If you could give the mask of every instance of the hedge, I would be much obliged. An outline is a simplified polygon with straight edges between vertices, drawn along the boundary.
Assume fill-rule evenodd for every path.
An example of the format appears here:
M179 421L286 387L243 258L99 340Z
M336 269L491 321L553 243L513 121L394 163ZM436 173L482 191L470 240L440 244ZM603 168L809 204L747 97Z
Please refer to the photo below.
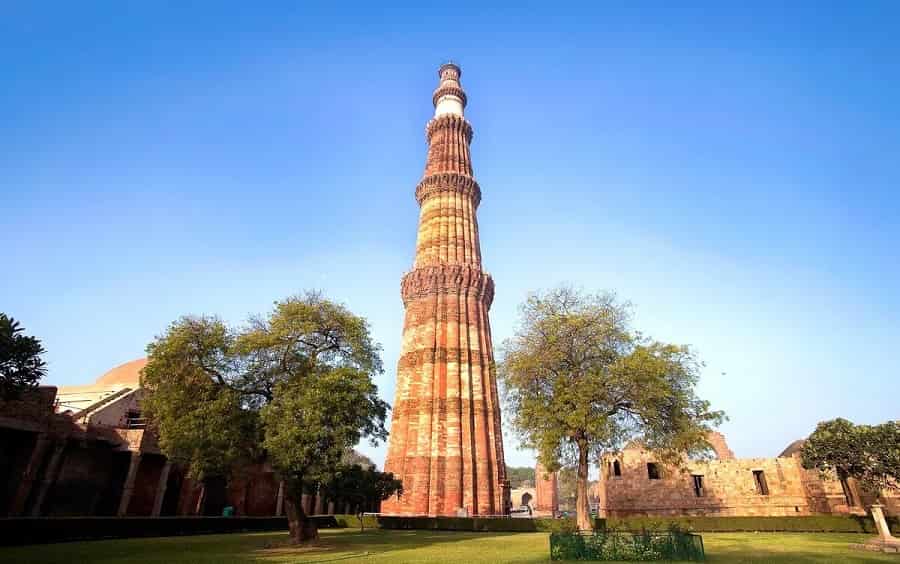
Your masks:
M27 544L94 539L185 535L238 532L288 530L287 517L42 517L38 518L0 518L0 545ZM787 517L639 517L595 519L595 528L622 531L664 531L672 525L694 532L735 532L750 531L773 532L814 532L875 533L874 523L869 517L838 515ZM575 529L574 519L526 518L488 518L363 516L365 528L495 532L565 532ZM315 516L319 528L336 527L360 528L360 519L354 515ZM891 530L900 534L900 519L891 516L888 520Z
M385 529L413 529L459 531L494 532L562 532L576 529L574 519L561 519L541 518L529 519L523 518L433 517L415 517L379 516L377 520L379 527Z
M876 533L874 523L869 517L841 515L817 515L813 516L778 517L639 517L595 519L595 528L600 529L631 531L653 530L664 531L674 525L681 529L698 532L815 532ZM540 518L530 519L518 518L401 517L381 516L367 517L366 528L377 527L388 529L408 529L493 532L563 532L575 529L575 520L570 518L562 519ZM900 533L900 519L891 516L887 521L893 531ZM346 526L360 527L358 519L347 515Z
M638 531L643 530L663 530L674 524L683 529L699 532L831 532L856 533L876 533L874 521L867 516L845 515L814 515L812 516L790 516L778 517L760 516L722 517L636 517L596 519L596 527L602 529ZM888 520L890 528L895 531L900 531L900 519L891 516Z
M358 516L349 514L344 514L340 515L334 515L338 527L347 528L360 528L360 520ZM379 528L378 517L371 515L365 515L362 519L364 527L367 529L374 528Z

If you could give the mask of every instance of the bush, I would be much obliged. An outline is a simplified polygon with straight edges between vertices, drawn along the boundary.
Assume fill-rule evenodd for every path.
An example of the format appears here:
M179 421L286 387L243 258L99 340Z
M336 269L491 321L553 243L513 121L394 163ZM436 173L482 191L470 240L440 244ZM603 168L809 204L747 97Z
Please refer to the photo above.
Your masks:
M639 561L675 560L705 560L702 539L699 535L672 530L659 533L643 532L629 533L599 531L592 533L551 533L550 538L550 560Z
M780 517L636 517L595 519L595 530L601 530L638 532L643 531L668 532L672 531L717 532L825 532L876 533L874 523L869 517L838 515L820 515L814 516ZM494 532L566 532L576 530L574 518L556 519L547 518L525 519L514 518L406 517L380 516L366 523L366 527L378 527L386 529L411 529ZM893 517L888 520L892 530L900 531L900 520ZM358 519L352 517L353 526L359 527Z
M632 531L650 530L655 531L667 530L673 525L685 530L700 532L834 532L855 533L876 533L874 522L868 517L849 515L813 515L815 516L776 517L635 517L596 519L596 528L602 530L606 529ZM900 530L900 520L893 517L888 519L890 528L896 531Z
M337 527L346 528L360 528L360 519L358 516L349 514L343 514L341 515L334 515L337 525ZM367 515L362 518L363 525L366 529L379 527L378 517L371 515Z
M378 521L378 526L385 529L413 529L486 532L561 532L575 529L574 519L552 519L548 518L528 519L493 517L482 518L474 517L409 517L379 516Z

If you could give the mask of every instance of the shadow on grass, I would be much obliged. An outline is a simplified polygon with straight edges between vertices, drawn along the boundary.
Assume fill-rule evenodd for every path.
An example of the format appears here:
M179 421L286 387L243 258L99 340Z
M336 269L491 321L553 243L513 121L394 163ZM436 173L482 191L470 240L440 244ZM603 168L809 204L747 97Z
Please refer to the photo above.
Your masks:
M872 536L863 534L795 533L734 533L705 534L707 562L735 564L863 564L879 562L891 562L900 563L900 558L890 555L851 549L849 544L863 542Z
M419 556L402 553L428 550L438 545L456 545L471 541L500 540L508 538L521 539L523 535L536 535L543 550L520 553L517 562L547 562L549 558L549 547L547 535L542 533L490 532L469 532L422 530L380 530L374 529L363 532L346 530L320 533L320 540L316 546L308 547L299 547L288 544L288 540L252 552L253 560L259 562L276 562L290 559L310 563L338 562L358 558L396 558L402 561L413 561ZM516 554L506 554L508 558Z

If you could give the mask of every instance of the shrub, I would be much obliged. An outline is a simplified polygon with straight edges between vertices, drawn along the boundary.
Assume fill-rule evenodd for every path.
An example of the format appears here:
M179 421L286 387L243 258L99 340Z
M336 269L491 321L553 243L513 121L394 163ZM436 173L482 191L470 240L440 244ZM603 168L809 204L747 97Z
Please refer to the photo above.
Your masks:
M574 530L575 524L573 519L562 519L540 518L536 519L459 517L411 517L379 516L378 521L378 526L385 529L416 529L462 531L495 532L559 532Z
M635 533L598 531L593 533L551 533L550 538L550 560L641 561L670 560L704 560L704 553L702 540L699 535L675 531L656 533L645 531Z
M874 523L869 517L850 515L812 515L814 516L778 517L634 517L598 519L596 528L600 530L608 529L613 530L636 531L646 530L657 531L667 530L673 526L689 531L702 532L825 532L876 533ZM900 520L894 517L887 519L892 530L900 530Z

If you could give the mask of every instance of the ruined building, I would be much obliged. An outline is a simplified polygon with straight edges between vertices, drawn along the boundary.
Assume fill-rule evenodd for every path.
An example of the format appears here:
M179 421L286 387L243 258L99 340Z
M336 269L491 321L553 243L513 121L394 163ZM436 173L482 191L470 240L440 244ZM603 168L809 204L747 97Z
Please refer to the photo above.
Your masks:
M230 480L214 479L199 484L187 477L187 468L170 462L160 451L154 433L147 429L141 413L142 388L139 374L147 360L139 359L114 368L89 385L57 388L44 386L14 402L0 402L0 484L0 516L134 516L221 515L225 506L232 506L235 515L256 516L282 515L284 490L269 465L261 462L238 468ZM303 502L308 513L345 512L353 508L313 495L305 495Z
M482 196L473 174L470 150L473 129L463 114L468 99L460 84L461 69L452 62L439 67L439 85L433 94L434 116L425 129L429 147L424 174L414 193L421 209L413 270L404 276L400 285L405 315L388 452L384 469L402 479L405 493L382 504L384 513L435 515L493 515L507 512L509 501L509 484L506 480L500 414L488 313L494 294L494 280L482 269L476 210Z
M527 509L529 516L536 517L556 517L559 513L559 495L558 476L556 472L547 472L538 462L535 468L534 483L525 482L519 487L510 490L510 496L513 512L521 513Z
M713 433L709 440L715 452L715 458L708 461L689 461L686 469L667 467L638 445L631 445L615 455L608 455L602 460L600 480L594 493L600 515L613 517L638 516L788 516L818 514L851 514L864 515L877 496L862 490L854 479L822 478L817 471L802 468L799 450L803 441L796 441L777 457L737 459L720 433ZM881 497L888 513L900 515L900 497L885 492Z
M557 473L553 472L547 472L539 462L535 469L535 490L536 490L534 511L537 516L555 516L559 510L559 493Z

